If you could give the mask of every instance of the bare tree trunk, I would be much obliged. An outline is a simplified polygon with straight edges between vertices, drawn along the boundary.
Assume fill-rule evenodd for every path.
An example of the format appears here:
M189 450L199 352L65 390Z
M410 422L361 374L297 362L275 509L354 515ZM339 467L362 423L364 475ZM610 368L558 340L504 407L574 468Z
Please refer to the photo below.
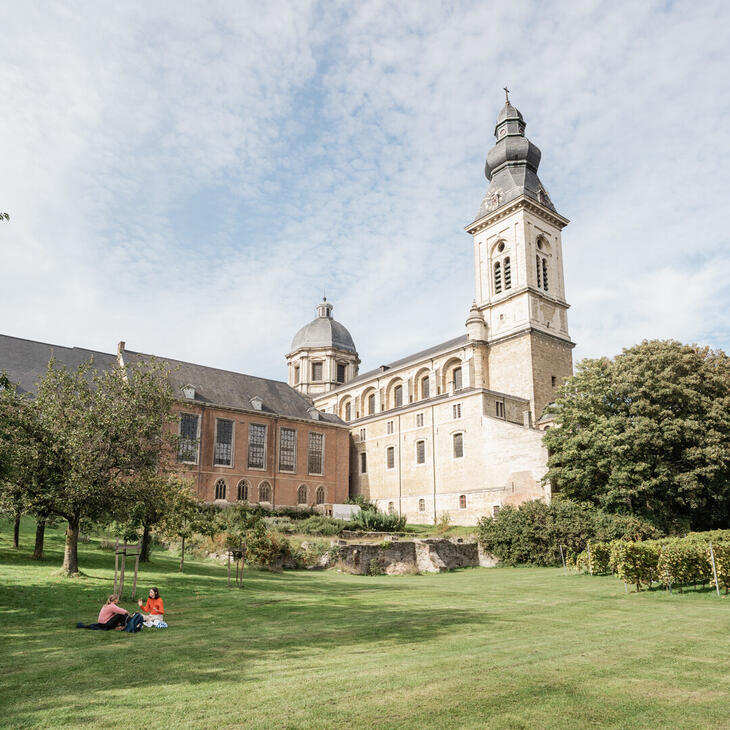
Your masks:
M20 528L21 514L20 510L16 510L15 515L14 525L13 542L13 548L18 550L19 546L19 534Z
M180 572L183 572L184 562L185 541L185 537L182 537L181 556L180 565L180 569L179 567Z
M64 554L64 559L62 569L67 575L73 575L78 573L78 549L79 527L80 520L78 516L75 516L68 520L68 527L66 531L66 536Z
M143 532L141 544L139 561L145 563L150 562L151 531L151 527L147 524L143 524Z
M33 560L43 560L44 542L44 538L46 523L46 518L39 518L37 522L34 551L32 557Z

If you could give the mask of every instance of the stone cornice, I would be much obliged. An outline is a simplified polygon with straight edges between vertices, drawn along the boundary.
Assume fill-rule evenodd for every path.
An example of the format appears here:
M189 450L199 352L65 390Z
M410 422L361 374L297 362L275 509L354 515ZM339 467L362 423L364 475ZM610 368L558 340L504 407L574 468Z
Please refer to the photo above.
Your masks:
M511 333L491 339L487 342L490 346L499 343L520 337L521 337L527 334L537 334L556 341L564 345L568 345L572 350L576 345L572 340L552 334L532 326L530 326L515 332Z
M533 199L524 194L515 199L467 225L464 230L473 235L483 230L494 223L510 215L519 209L524 209L540 217L560 229L564 228L569 223L568 219L542 205Z

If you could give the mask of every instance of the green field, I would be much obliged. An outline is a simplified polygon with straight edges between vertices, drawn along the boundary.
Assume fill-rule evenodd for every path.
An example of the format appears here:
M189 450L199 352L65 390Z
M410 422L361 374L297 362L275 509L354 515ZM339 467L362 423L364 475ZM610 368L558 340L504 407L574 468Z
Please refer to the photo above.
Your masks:
M139 635L76 630L76 620L94 621L103 598L112 588L113 556L91 544L81 546L82 579L64 579L53 575L61 560L61 531L50 531L46 562L31 562L32 535L24 530L21 550L11 551L9 524L0 522L0 726L5 727L123 727L136 728L205 727L316 728L534 728L635 727L727 728L730 724L730 599L705 591L670 596L660 591L625 594L623 584L615 579L563 574L557 569L471 569L437 576L363 577L331 572L248 573L244 590L226 588L225 569L206 561L189 561L184 575L177 574L175 556L156 551L151 566L142 567L141 589L157 584L166 602L169 630L143 630Z

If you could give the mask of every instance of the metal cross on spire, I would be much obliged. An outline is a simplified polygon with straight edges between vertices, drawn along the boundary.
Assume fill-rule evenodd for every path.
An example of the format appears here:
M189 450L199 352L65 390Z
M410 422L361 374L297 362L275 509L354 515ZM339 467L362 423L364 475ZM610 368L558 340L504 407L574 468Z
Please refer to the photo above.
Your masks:
M504 89L506 96L506 103L509 103L509 98L508 93L509 95L509 90L506 86L502 88Z

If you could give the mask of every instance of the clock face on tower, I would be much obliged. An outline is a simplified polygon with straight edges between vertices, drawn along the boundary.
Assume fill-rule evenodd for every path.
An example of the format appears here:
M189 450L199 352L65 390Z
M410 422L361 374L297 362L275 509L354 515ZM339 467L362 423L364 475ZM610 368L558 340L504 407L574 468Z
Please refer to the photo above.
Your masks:
M505 127L503 127L499 132L499 137L501 138L506 135L506 131L507 131Z

